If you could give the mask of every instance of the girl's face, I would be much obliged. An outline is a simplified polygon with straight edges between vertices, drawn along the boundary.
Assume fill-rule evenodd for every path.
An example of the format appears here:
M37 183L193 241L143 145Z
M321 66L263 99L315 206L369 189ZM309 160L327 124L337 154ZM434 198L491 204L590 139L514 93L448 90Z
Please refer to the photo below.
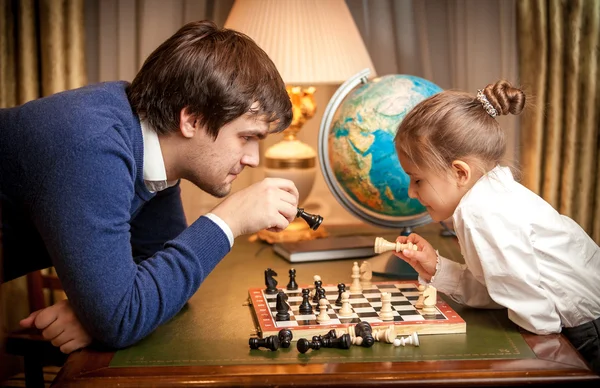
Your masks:
M472 185L465 185L465 182L469 182L471 178L470 168L466 163L458 161L453 163L452 170L447 174L440 175L439 173L420 169L408 160L404 155L400 155L399 158L401 166L410 178L410 183L408 191L408 195L412 198L418 199L423 206L425 206L432 219L437 222L445 220L452 216L455 210L463 196ZM465 166L468 171L464 170Z

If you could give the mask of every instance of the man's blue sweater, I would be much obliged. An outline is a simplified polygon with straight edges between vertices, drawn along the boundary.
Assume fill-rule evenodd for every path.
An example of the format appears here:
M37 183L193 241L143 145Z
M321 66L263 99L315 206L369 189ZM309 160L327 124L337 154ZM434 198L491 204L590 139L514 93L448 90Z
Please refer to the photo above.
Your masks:
M139 119L132 111L125 94L126 82L113 82L89 86L36 100L15 108L0 109L0 195L2 199L2 229L4 236L4 281L37 269L55 266L70 302L79 318L92 336L107 345L120 348L137 342L177 313L198 288L203 280L229 251L229 242L223 231L207 217L201 217L187 228L178 185L155 194L146 189L143 178L143 140Z

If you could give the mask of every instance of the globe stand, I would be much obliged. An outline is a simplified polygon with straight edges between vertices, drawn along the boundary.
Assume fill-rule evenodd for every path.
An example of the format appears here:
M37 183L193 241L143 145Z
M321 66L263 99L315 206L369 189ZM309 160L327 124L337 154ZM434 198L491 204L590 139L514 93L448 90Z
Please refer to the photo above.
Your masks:
M370 263L373 274L384 277L408 280L417 279L419 274L408 264L391 252L386 252L375 256L374 256L367 260ZM412 227L407 227L401 230L400 235L407 236L413 232Z

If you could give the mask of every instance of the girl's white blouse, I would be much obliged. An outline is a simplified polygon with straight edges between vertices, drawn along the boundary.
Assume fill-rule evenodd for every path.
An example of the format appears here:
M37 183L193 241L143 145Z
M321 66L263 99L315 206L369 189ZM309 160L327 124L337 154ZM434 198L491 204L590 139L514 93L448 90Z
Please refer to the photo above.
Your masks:
M459 303L482 308L507 308L509 318L516 324L533 333L544 334L560 332L562 327L573 327L600 317L600 248L577 223L570 218L560 214L539 196L514 180L509 168L497 166L478 181L461 200L453 215L454 227L457 234L465 264L461 264L441 257L439 268L431 282L433 286Z

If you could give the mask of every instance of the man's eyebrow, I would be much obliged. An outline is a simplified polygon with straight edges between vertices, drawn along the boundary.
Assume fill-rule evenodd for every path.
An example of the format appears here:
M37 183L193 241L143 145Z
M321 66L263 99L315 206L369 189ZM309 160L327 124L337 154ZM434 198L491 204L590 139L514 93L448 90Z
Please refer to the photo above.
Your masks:
M247 136L254 136L260 139L260 140L264 140L268 135L268 131L267 130L263 130L251 129L252 130L247 130L242 132L242 135Z

